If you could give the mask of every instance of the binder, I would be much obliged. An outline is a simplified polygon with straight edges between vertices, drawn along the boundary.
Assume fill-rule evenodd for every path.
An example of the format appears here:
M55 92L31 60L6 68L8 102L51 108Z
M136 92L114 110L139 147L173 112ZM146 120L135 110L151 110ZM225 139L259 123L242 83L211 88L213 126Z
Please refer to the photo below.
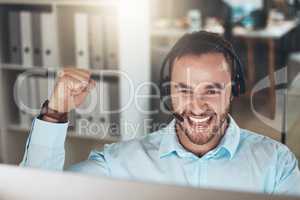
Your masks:
M10 52L9 59L10 63L23 65L25 67L29 67L33 65L33 59L31 51L32 49L31 30L31 20L29 12L23 12L11 11L9 14L9 33L10 35L9 40ZM30 108L30 94L29 96L30 81L24 76L20 74L20 78L24 81L16 83L20 86L18 92L18 96L19 96L18 100L19 110L19 125L24 128L29 128L31 121L31 117L27 110Z
M6 12L3 7L0 7L0 38L0 62L2 63L6 61L7 61L7 52L9 48L7 48L7 41L5 32L8 32L8 28L5 22Z
M94 91L94 89L92 92L88 94L83 103L77 108L76 107L74 115L75 117L75 131L78 136L84 137L88 137L92 135L90 132L89 128L92 124L92 111L89 109L95 109L95 104L91 104L92 100L95 100L95 96L92 95Z
M48 68L59 68L60 63L59 62L58 36L56 19L54 14L52 13L41 13L41 23L42 43L42 55L43 67Z
M99 81L96 86L97 95L97 99L98 99L96 108L93 113L93 120L97 122L105 125L109 125L110 123L110 117L109 113L110 109L110 96L109 83L104 81Z
M89 39L90 53L90 58L91 68L96 69L104 69L105 64L104 61L104 30L103 17L100 15L91 15L89 19L89 35L90 41Z
M10 54L9 55L9 62L13 64L19 64L25 67L32 67L34 63L33 58L33 51L32 28L32 22L31 13L26 11L22 12L10 11L8 15L9 39ZM29 88L34 85L33 80L21 74L19 78L24 81L16 83L19 85L18 96L17 102L19 106L19 125L24 128L29 128L31 124L32 117L30 113L31 109L36 99L30 94L33 92L33 88Z
M32 112L28 113L30 116L30 121L37 115L38 115L40 110L38 90L39 89L38 80L36 77L29 77L28 80L28 85L27 94L29 102L28 105L31 111Z
M23 67L28 68L41 65L41 56L39 51L41 47L39 27L40 25L39 20L39 14L27 11L21 11L20 14L21 27L22 53L22 61ZM26 90L28 98L28 106L32 113L26 113L31 121L33 117L38 114L39 109L38 100L38 94L37 92L38 88L37 81L35 77L29 77L27 81L27 86ZM35 53L34 50L38 50Z
M29 112L28 114L28 110L30 107L30 97L29 92L30 82L28 78L21 74L19 80L22 80L23 78L23 81L17 83L19 87L18 94L17 104L19 107L19 126L23 128L29 128L31 123L31 116Z
M33 59L33 66L36 67L41 67L43 63L42 58L42 46L41 19L41 14L38 12L32 12L31 15L31 27L32 39ZM30 77L28 81L29 83L28 93L30 102L29 104L32 110L31 116L30 116L32 120L38 114L40 110L39 95L39 83L38 78L34 77Z
M51 80L46 79L48 78L37 78L37 87L38 85L37 94L37 103L38 107L42 107L41 106L47 99L49 99L50 94L51 82L50 82Z
M32 36L33 44L33 62L35 67L41 67L42 65L42 54L41 33L41 25L40 14L39 12L35 12L33 13L32 14L32 30L33 38Z
M109 113L110 107L109 90L109 86L108 82L102 81L98 81L95 89L97 96L97 105L92 114L92 121L94 124L98 124L99 128L94 130L94 135L95 133L96 137L100 137L109 136L108 134L110 134L109 130L110 126L110 117Z
M21 11L20 14L21 28L21 32L22 50L22 61L23 67L28 68L33 66L33 48L32 29L32 22L31 20L32 16L30 12L26 11Z
M20 13L16 11L10 11L8 14L8 33L9 31L8 38L8 43L9 49L8 58L8 62L12 64L21 64L22 62L22 58L21 53L22 49L21 42L21 30L20 17Z
M104 20L105 40L105 60L106 58L105 64L107 69L118 69L118 49L119 51L118 44L118 19L116 15L106 15L108 16L104 16Z
M89 58L90 58L89 54L89 50L88 29L88 14L84 13L75 13L74 15L75 43L76 66L80 68L83 68L88 69L90 65Z
M60 62L62 66L74 66L76 65L75 46L75 36L74 32L75 28L74 29L75 24L74 17L74 13L72 10L68 9L64 9L63 11L57 13L57 18L58 18L57 22L59 33L59 38L58 36L59 42L59 48L64 50L59 52L60 58Z
M49 98L51 90L54 88L55 80L56 79L50 79L42 77L30 77L28 81L29 81L29 90L27 95L29 96L29 104L32 110L32 111L36 111L31 113L31 118L32 118L38 115L40 111L42 104Z

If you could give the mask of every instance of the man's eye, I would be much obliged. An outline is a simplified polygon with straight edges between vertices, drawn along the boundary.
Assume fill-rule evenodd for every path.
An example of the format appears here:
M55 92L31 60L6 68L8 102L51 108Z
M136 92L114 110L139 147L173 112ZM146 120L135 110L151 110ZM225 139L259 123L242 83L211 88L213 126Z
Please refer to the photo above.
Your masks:
M206 93L210 95L220 94L220 91L214 90L208 90Z
M185 89L180 89L179 92L185 94L191 94L193 92L191 90Z

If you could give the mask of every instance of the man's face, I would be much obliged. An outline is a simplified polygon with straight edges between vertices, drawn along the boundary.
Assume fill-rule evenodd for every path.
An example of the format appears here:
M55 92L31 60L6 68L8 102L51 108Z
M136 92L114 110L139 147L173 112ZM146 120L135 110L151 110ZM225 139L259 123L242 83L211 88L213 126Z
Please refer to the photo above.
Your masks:
M231 90L231 79L230 68L223 54L219 53L209 53L198 56L196 55L187 55L175 60L171 77L171 90L172 106L175 112L180 114L184 118L184 122L179 122L183 130L184 130L182 134L185 134L191 143L199 145L204 145L223 134L220 128L227 116L230 104Z

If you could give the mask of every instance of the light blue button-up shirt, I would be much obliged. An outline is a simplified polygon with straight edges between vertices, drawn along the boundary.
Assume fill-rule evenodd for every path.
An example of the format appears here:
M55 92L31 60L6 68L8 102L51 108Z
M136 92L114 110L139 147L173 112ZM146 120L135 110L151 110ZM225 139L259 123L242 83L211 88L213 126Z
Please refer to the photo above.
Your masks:
M178 141L175 131L175 121L173 121L165 128L141 138L128 141L107 145L100 151L92 151L87 161L82 162L71 167L67 170L85 173L91 175L109 176L117 178L164 183L169 184L207 188L259 192L271 194L282 193L280 194L300 195L300 175L297 160L287 147L267 137L239 128L235 121L231 118L229 126L224 136L218 146L200 158L183 148ZM32 130L27 142L25 155L21 164L22 166L39 168L51 170L63 170L65 155L64 144L66 136L68 124L54 124L35 119L33 123Z

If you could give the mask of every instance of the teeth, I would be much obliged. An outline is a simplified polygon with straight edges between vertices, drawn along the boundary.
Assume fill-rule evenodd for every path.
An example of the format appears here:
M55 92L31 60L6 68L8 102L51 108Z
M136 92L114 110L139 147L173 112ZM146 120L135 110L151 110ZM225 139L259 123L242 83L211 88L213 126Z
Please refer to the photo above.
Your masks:
M210 117L202 118L198 119L200 118L189 117L190 120L196 123L202 123L207 121L211 118Z

